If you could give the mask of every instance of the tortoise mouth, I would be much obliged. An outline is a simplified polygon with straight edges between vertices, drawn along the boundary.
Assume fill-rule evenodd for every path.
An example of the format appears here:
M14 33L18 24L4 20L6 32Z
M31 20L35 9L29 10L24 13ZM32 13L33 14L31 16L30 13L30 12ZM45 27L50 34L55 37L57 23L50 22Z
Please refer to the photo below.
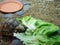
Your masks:
M21 10L23 8L23 4L19 2L20 3L16 2L5 2L4 4L3 2L0 8L1 11L4 12L8 13L11 12L15 12Z

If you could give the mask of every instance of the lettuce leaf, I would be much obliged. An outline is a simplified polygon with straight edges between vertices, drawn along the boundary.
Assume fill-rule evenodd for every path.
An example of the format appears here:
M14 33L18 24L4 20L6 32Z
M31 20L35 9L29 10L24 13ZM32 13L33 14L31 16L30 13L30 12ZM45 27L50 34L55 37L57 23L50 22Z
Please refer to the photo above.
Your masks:
M17 19L18 21L21 20L23 24L27 27L29 28L27 28L25 33L17 33L13 35L15 36L23 41L24 44L29 45L60 45L60 34L59 36L56 32L56 35L53 35L53 33L59 30L59 27L51 23L43 21L39 19L36 19L32 17L28 16L25 17L21 19L19 18Z

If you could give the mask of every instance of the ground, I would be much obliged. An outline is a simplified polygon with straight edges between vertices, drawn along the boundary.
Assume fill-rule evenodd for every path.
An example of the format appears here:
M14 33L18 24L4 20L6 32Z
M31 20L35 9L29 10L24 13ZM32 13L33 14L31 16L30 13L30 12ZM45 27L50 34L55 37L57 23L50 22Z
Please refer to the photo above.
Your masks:
M26 0L28 1L31 2L30 9L21 16L23 17L28 15L28 16L31 16L36 18L38 18L48 22L50 22L52 23L55 24L60 27L60 1L59 0L51 1L49 2L50 1L42 0L42 1L41 0ZM4 19L0 17L0 20L3 20L4 21ZM0 16L4 14L0 13ZM16 15L14 14L14 15ZM15 16L14 16L15 17ZM0 22L1 22L1 21Z

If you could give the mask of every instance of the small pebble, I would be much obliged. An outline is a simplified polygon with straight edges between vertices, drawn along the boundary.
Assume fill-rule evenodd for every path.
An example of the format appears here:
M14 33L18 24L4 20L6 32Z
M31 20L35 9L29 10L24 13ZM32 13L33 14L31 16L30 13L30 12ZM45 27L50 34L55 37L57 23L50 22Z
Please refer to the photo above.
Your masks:
M29 5L25 5L23 9L24 11L25 13L25 11L29 10L30 6Z
M60 30L58 30L58 34L60 35Z
M24 11L22 9L21 11L14 13L18 16L20 16L24 14Z
M11 45L23 45L21 41L17 39L15 39L13 40Z
M6 18L12 18L13 16L13 14L4 14L3 17Z
M30 5L32 3L28 2L23 2L24 5Z
M18 0L19 2L23 2L23 0Z

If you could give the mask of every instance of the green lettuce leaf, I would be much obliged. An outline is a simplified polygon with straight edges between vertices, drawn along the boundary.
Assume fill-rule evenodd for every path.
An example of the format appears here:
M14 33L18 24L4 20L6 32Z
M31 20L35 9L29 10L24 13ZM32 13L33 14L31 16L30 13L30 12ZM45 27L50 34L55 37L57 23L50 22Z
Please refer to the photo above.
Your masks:
M23 24L27 27L29 28L27 28L25 33L17 33L13 35L15 36L23 41L24 44L29 45L60 45L60 35L57 34L57 32L54 36L53 34L59 30L59 27L51 23L43 21L39 19L36 19L32 17L28 16L27 16L21 19L19 18L18 17L17 21L22 21Z

